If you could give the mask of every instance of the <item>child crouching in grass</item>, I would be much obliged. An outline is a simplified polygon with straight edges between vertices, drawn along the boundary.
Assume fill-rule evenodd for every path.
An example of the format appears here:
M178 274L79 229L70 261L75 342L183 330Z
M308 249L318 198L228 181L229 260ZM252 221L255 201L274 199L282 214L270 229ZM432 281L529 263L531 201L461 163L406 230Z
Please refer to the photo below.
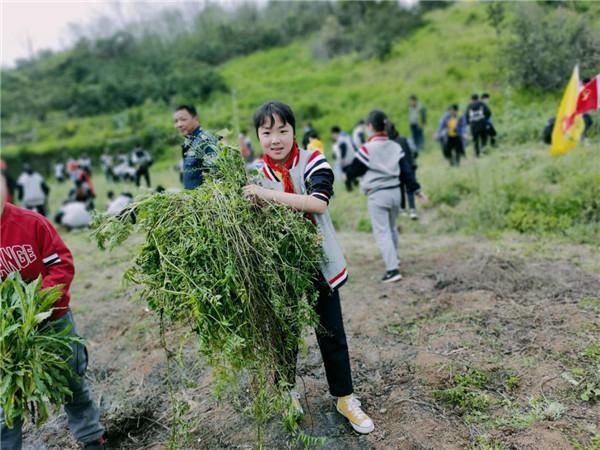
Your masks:
M330 393L337 398L336 410L349 420L352 427L360 433L370 433L374 428L373 421L362 411L360 403L353 393L351 370L338 290L348 278L345 260L328 212L328 203L333 193L333 172L325 158L318 150L311 152L297 148L295 132L295 117L291 108L282 102L271 101L260 106L254 115L254 124L257 135L264 152L264 165L261 170L262 186L251 184L244 188L244 194L249 198L275 202L306 213L315 222L323 239L322 245L325 258L316 277L314 286L319 295L315 308L319 321L319 326L316 331L317 340L323 359ZM297 352L289 356L290 372L286 381L294 386ZM294 391L290 395L298 412L303 413L297 395Z

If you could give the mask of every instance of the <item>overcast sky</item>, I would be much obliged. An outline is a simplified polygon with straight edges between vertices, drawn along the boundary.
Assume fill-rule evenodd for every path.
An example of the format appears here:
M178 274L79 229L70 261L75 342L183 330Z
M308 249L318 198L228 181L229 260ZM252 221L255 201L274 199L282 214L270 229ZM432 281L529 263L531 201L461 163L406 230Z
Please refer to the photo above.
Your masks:
M1 32L1 53L0 64L4 67L14 66L15 61L20 58L29 58L44 49L60 50L65 48L74 42L70 24L74 24L83 29L98 24L98 19L103 16L115 17L119 15L122 21L134 18L141 13L157 12L166 8L176 8L187 9L192 2L197 10L204 0L147 0L143 1L129 0L64 0L60 1L44 0L0 0ZM217 0L222 4L231 6L244 0ZM413 4L418 0L398 0L402 3ZM251 0L263 4L268 0Z
M1 63L3 67L12 66L18 58L27 58L41 50L50 48L54 50L63 49L73 43L73 35L70 31L70 24L75 24L84 28L95 24L100 16L116 16L116 10L121 10L121 15L124 20L134 17L141 9L153 11L159 11L165 8L185 8L185 3L181 0L156 0L145 1L123 0L118 1L88 0L64 0L60 1L42 0L33 1L27 0L0 0L0 9L2 18L1 47ZM232 4L232 0L223 0L222 3Z

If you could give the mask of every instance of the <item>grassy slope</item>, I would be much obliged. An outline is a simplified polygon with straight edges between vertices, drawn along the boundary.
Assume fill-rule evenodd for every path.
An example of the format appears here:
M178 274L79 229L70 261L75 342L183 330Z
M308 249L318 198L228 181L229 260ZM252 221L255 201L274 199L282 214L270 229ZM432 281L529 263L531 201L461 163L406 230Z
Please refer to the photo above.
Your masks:
M277 98L291 103L304 121L313 119L316 128L326 131L334 122L348 129L371 109L380 108L386 111L403 132L407 132L407 99L410 94L416 93L430 110L430 123L434 123L450 103L459 103L463 109L471 92L489 91L492 96L495 115L501 123L510 121L515 105L526 116L530 116L530 108L545 109L556 100L548 97L532 99L526 92L515 93L503 85L498 68L498 41L494 32L485 21L485 5L459 4L447 9L435 11L426 16L427 24L407 39L396 44L390 57L384 62L374 60L364 61L353 55L341 57L327 62L313 61L309 44L300 43L287 47L261 52L232 61L222 68L222 73L230 86L235 89L239 108L239 117L248 118L260 103L271 98ZM226 123L230 116L232 102L223 98L204 109L207 118ZM317 118L302 114L316 105L323 115ZM543 126L545 115L537 115L536 130Z
M503 144L479 160L474 160L472 147L467 148L467 157L459 169L451 168L434 147L419 158L418 178L429 197L429 203L417 207L429 211L420 223L401 222L402 231L437 235L452 232L496 238L501 232L510 230L528 234L534 240L551 237L600 247L600 156L597 144L581 146L564 157L554 158L550 156L545 146L526 144L516 146ZM337 228L346 231L370 231L365 196L345 192L341 183L337 187L336 196L330 207L331 214Z

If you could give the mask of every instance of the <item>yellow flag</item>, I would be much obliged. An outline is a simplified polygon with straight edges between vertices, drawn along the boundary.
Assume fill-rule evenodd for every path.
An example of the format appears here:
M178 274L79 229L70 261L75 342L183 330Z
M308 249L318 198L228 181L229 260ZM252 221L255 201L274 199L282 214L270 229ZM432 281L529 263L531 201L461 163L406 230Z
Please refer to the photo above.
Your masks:
M577 116L572 124L569 119L575 111L580 87L578 66L576 65L573 70L572 75L564 93L557 113L552 134L551 154L554 156L563 155L573 149L580 140L584 127L584 123L581 114Z

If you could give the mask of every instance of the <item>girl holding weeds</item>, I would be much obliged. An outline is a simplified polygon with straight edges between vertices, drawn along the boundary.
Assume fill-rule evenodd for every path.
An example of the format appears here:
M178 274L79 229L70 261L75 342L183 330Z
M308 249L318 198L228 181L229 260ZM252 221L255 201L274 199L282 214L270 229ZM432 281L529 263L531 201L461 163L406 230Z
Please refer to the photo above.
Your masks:
M374 428L373 421L362 411L360 402L353 394L351 370L338 290L348 277L344 256L338 243L328 210L328 203L333 193L333 172L325 158L318 150L311 152L298 148L296 142L294 113L288 105L275 101L264 103L256 112L254 122L256 133L264 152L264 165L261 170L262 186L251 184L244 188L244 193L248 198L280 203L294 209L305 212L314 221L323 239L322 244L325 257L315 281L315 290L319 293L315 309L319 319L319 326L316 331L317 339L323 359L330 393L337 398L336 410L349 420L352 427L360 433L370 433ZM291 366L286 381L294 386L297 350L286 358ZM303 412L294 391L290 395L298 412Z

